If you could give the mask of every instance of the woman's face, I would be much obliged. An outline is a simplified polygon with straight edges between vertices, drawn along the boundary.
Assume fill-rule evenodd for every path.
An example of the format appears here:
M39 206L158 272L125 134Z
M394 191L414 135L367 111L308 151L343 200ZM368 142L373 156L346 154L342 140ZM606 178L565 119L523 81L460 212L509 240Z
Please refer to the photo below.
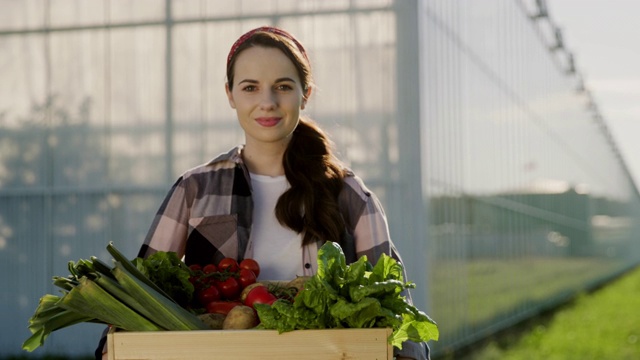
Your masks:
M254 46L243 51L237 56L234 68L234 83L231 91L227 83L226 90L230 105L236 110L238 119L245 133L246 146L270 144L287 146L293 131L298 124L300 111L304 109L305 103L302 85L295 66L287 56L278 49L268 47Z

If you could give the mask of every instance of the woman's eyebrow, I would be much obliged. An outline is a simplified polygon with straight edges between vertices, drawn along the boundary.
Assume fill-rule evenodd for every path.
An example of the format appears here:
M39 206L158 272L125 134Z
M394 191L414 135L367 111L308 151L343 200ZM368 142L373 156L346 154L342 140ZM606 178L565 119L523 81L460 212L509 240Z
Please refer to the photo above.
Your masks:
M295 83L297 82L293 79L289 77L282 77L277 79L276 79L274 83L287 82L291 82ZM254 79L244 79L240 81L239 82L238 84L248 83L253 84L259 84L259 81Z
M293 79L288 77L284 77L276 79L275 83L282 82L295 82L293 83L297 82Z

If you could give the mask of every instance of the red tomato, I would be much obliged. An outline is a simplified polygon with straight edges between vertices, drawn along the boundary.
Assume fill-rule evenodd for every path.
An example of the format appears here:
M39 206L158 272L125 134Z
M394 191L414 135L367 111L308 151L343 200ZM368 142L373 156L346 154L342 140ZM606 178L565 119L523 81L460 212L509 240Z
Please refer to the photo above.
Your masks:
M248 306L253 307L256 303L268 304L270 305L278 299L268 291L267 287L263 286L257 286L249 291L247 295L244 303Z
M210 286L208 287L203 289L198 292L197 297L201 304L206 306L209 302L220 300L220 293L218 289L214 286Z
M191 271L191 273L196 273L202 269L201 265L197 264L193 264L189 266L189 268Z
M238 264L236 260L232 258L223 258L218 264L218 271L237 272L238 270Z
M189 278L189 281L193 284L196 291L199 291L209 286L208 281L202 281L207 279L205 278L204 278L200 275L196 275Z
M241 269L246 269L250 270L255 274L256 278L259 276L260 272L260 268L258 262L253 259L248 258L243 260L242 260L239 265L240 270Z
M216 265L214 264L206 264L202 269L203 273L208 274L213 273L218 271L218 269Z
M260 286L267 287L264 284L256 282L256 283L250 285L244 288L243 289L240 296L240 301L243 303L245 303L246 298L249 292L254 288Z
M257 278L253 271L246 269L240 269L239 272L238 282L243 289L252 284L255 283Z
M219 281L216 282L216 286L222 295L227 299L236 299L240 295L241 289L240 285L234 277L230 277L225 280Z
M239 301L212 301L206 305L207 313L217 313L227 315L231 309L233 309L235 306L242 305Z

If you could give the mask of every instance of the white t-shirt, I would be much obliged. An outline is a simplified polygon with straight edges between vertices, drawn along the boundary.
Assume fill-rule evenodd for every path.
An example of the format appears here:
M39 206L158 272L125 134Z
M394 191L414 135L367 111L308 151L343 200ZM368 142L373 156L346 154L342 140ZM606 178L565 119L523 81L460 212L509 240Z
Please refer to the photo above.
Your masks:
M302 275L302 257L301 236L290 229L281 225L275 217L275 206L279 197L289 186L285 176L272 177L250 173L251 181L253 191L252 196L254 204L251 236L253 243L253 257L258 263L261 269L259 277L262 280L292 280L298 275Z

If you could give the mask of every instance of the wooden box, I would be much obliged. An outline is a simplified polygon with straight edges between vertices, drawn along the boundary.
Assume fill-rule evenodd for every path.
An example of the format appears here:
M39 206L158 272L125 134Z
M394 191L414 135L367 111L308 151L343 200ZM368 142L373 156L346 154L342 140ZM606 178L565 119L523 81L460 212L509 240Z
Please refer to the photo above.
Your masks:
M380 329L349 329L299 330L280 334L274 330L221 330L197 331L112 332L108 334L108 360L148 360L152 359L167 360L206 360L219 359L250 360L272 359L287 360L326 360L337 359L364 360L393 360L393 347L386 341L392 329L382 328Z

